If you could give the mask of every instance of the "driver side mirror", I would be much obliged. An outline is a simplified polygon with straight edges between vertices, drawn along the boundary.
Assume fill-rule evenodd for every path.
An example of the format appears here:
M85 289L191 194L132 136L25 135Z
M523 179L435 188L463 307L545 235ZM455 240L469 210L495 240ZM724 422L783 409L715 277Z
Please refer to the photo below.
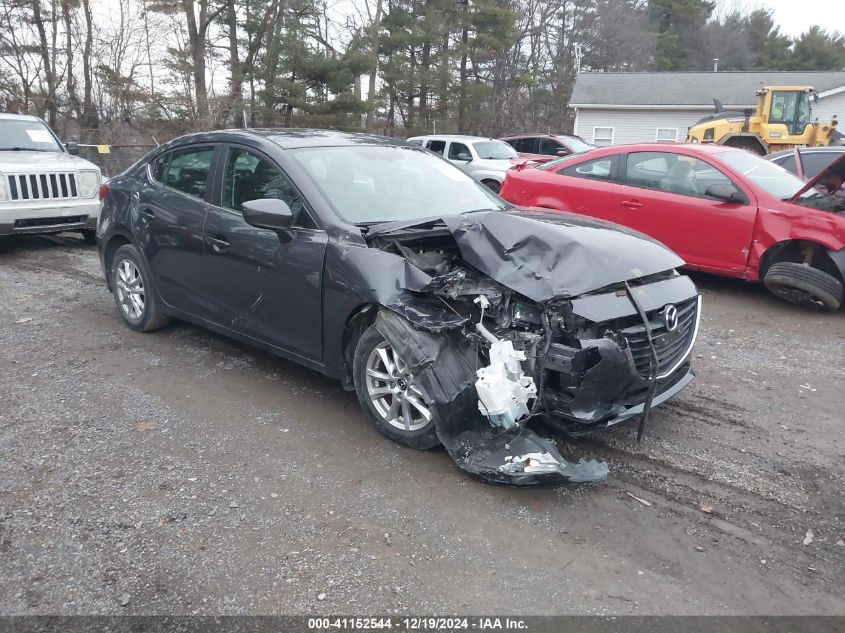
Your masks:
M560 157L566 156L570 154L569 150L563 149L559 149L556 153L557 156Z
M472 162L472 156L468 154L459 154L453 159L455 160L463 162Z
M745 196L732 185L724 183L717 184L714 184L708 187L705 192L705 195L712 198L726 202L739 203L747 203Z
M70 155L79 155L79 144L75 141L68 141L64 143L65 148Z
M243 203L242 210L244 220L249 224L258 228L276 231L285 231L291 228L293 221L293 213L285 202L277 198L251 200Z

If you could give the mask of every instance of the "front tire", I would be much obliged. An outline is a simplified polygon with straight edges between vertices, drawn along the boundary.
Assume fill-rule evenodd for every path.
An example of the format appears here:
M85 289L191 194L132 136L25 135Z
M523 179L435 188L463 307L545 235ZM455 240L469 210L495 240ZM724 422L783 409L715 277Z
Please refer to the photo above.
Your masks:
M395 442L416 449L430 449L441 445L436 434L435 409L404 362L384 338L375 326L371 326L362 335L356 347L353 363L353 379L357 395L366 416L379 432Z
M169 323L170 318L160 312L157 298L151 284L151 275L136 246L126 244L117 249L112 259L111 280L115 302L121 317L131 329L142 332L147 332L162 328Z
M767 272L764 279L764 284L769 291L785 301L814 309L832 311L839 308L843 300L843 284L833 276L818 269L802 264L791 262L779 262L772 265Z

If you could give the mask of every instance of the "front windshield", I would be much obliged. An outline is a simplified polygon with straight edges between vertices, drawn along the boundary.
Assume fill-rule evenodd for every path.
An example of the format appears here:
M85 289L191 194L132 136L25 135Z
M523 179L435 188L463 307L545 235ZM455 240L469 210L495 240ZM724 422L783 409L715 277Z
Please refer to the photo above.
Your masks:
M311 148L296 150L293 154L296 160L308 173L341 217L348 222L362 224L421 219L441 215L450 215L485 209L502 210L509 206L489 190L443 159L420 148L401 146L361 146Z
M789 172L784 168L747 151L724 151L717 156L720 161L742 174L756 185L774 197L784 200L788 199L795 195L805 184L801 179Z
M503 141L492 141L474 142L473 146L480 159L501 159L506 160L518 156L517 151L510 145Z
M0 151L26 151L63 152L62 147L56 142L55 138L48 128L41 121L28 120L0 119Z
M561 137L561 142L565 141L565 144L570 148L573 153L579 153L587 151L596 147L588 143L577 137Z

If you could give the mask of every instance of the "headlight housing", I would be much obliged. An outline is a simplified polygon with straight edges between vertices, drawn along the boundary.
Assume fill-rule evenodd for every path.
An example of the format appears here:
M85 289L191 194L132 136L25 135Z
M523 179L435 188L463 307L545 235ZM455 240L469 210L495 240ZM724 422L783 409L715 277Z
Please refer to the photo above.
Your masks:
M94 196L98 189L100 182L99 172L93 171L79 171L76 176L79 196L83 198L89 198Z

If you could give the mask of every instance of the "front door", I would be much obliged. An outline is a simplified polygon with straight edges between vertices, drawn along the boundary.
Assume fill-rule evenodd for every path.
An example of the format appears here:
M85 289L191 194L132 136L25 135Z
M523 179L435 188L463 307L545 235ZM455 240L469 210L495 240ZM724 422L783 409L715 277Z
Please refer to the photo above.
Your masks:
M325 232L319 229L304 200L288 177L271 159L256 151L230 145L222 151L222 182L220 203L207 213L204 230L204 275L213 304L213 320L227 328L265 343L314 360L322 358L322 272L327 240ZM292 230L280 234L246 224L241 213L243 202L263 198L280 198L291 208L294 218Z
M137 206L138 216L136 237L152 272L155 285L163 301L171 307L199 316L206 316L207 306L201 290L203 245L202 232L206 214L210 208L210 179L216 147L206 145L187 148L165 153L150 165L149 181L140 190Z
M657 239L673 250L691 266L707 270L727 272L742 272L746 267L756 214L756 201L751 197L742 202L727 202L708 196L706 192L711 185L728 184L738 189L728 176L712 165L692 156L667 152L632 152L627 155L622 182L614 187L613 200L614 220Z

